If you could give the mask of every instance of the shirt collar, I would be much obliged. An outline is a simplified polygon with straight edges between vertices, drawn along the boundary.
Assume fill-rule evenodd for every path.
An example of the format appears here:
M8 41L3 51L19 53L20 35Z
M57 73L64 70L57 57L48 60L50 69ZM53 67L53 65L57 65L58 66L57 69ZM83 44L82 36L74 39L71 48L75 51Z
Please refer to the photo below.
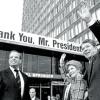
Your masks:
M35 100L35 96L31 99L34 100Z
M9 66L12 71L16 70L13 68L13 67ZM19 70L19 68L16 69Z

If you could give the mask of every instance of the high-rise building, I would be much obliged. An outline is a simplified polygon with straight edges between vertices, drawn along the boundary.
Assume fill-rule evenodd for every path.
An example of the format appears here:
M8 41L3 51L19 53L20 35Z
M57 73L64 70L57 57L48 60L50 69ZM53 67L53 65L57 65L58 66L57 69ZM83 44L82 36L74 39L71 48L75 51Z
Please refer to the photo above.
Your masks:
M82 20L81 20L77 14L77 10L81 8L80 6L80 2L83 0L24 0L23 13L22 30L22 31L29 32L35 34L43 35L49 37L51 37L67 41L70 41L80 43L84 40L88 38L95 39L94 35L92 33L87 27L86 23ZM100 19L99 17L100 11L100 1L98 0L87 0L91 10L93 17L98 18Z

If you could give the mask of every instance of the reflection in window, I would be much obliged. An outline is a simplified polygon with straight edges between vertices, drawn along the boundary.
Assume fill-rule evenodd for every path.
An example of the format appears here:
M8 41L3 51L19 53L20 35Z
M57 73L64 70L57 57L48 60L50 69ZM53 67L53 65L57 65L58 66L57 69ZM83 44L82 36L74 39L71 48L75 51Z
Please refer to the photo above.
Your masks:
M96 11L97 17L97 19L100 20L100 8Z
M80 42L78 43L82 43L82 37L80 37Z
M71 36L73 39L74 36L74 32L72 27L71 29Z
M42 56L38 56L38 71L39 73L43 73L50 74L51 72L51 58L50 57Z
M59 70L58 64L59 62L60 61L56 59L59 59L54 57L53 58L51 57L38 55L28 54L23 54L23 70L24 72L35 73L51 74L58 74Z
M71 38L71 34L69 29L68 31L68 40L72 39Z
M86 23L87 22L83 21L82 22L83 26L82 24L83 28L82 26L83 29L81 30L85 30L87 28Z
M78 26L79 34L82 30L82 27L80 22L79 21Z
M73 6L72 4L73 7L72 8L74 9L76 5L74 4L76 3L75 0L72 2Z
M78 33L78 28L76 23L75 28L75 32L77 36Z
M93 39L92 32L90 30L89 35L89 39Z
M8 68L8 64L9 66L8 61L9 55L9 51L0 50L0 71L6 69L4 68Z
M88 34L85 34L85 39L88 39Z

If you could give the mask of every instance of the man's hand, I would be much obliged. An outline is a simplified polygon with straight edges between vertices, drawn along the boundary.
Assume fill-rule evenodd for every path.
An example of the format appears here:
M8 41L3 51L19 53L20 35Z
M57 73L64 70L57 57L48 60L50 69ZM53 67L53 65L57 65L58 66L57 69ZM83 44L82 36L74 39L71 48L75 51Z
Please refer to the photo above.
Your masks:
M66 55L65 53L61 55L60 62L60 67L64 66L64 62Z
M78 15L84 20L88 23L91 21L92 15L91 15L88 3L89 2L83 1L80 3L80 7L81 7L77 12Z

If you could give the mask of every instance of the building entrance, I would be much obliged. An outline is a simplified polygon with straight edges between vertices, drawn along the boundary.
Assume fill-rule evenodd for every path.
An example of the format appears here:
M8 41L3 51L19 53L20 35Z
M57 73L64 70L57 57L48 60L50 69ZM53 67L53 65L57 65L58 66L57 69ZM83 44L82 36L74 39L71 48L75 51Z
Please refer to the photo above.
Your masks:
M50 87L41 87L41 100L48 100L48 96L50 96Z

